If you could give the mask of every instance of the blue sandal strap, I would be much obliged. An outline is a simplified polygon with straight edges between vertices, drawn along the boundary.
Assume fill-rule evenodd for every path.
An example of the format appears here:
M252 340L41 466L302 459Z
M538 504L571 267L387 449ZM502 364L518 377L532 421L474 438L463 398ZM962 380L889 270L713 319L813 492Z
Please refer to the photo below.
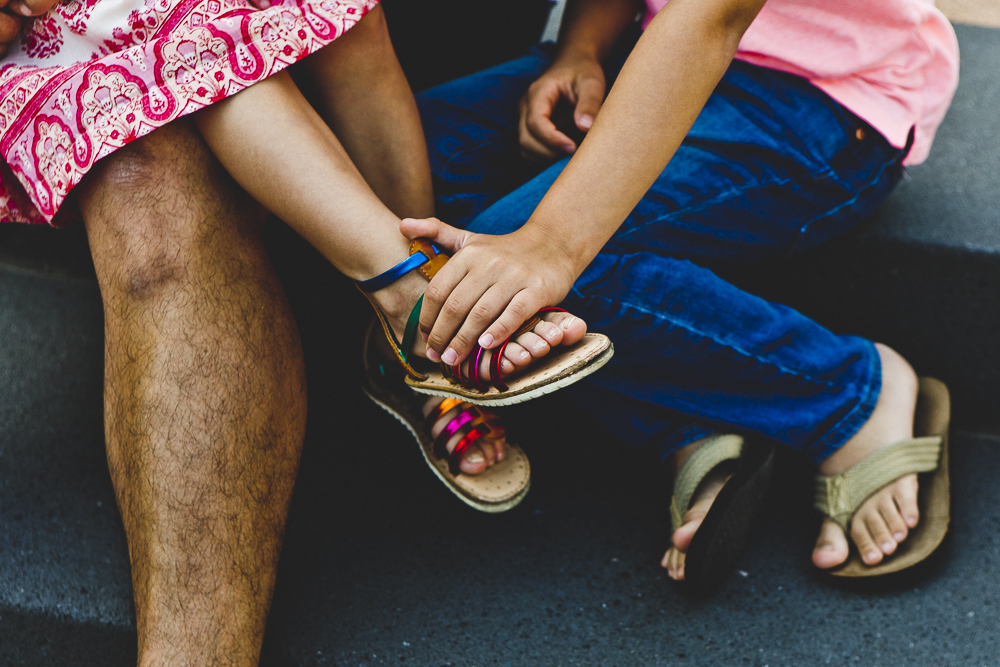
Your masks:
M356 282L358 288L365 292L373 292L381 289L391 284L411 271L430 261L430 258L421 251L418 251L390 269L370 279Z

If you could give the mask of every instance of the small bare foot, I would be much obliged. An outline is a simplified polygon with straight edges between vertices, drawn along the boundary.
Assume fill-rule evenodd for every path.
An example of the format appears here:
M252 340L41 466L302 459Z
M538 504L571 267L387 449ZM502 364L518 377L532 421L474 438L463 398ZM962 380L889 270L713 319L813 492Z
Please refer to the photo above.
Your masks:
M684 523L673 533L672 540L673 546L667 550L661 561L661 566L668 570L668 574L673 580L684 580L684 566L686 554L693 538L716 498L733 473L735 462L718 465L699 485L683 518ZM701 446L701 442L696 442L677 451L674 455L674 473L678 471L688 457Z
M528 368L536 360L548 354L554 346L571 345L582 339L588 328L583 320L568 313L550 312L530 331L519 336L507 346L500 364L500 373L505 378ZM372 294L391 322L397 341L402 340L406 322L412 309L428 282L418 274L414 273L405 276L391 285ZM460 468L466 474L478 474L504 459L506 452L506 440L483 437L468 448L461 457ZM432 435L436 437L456 416L456 408L439 417L432 428ZM490 360L494 351L489 351L481 357L479 377L488 382L490 378ZM411 353L421 357L427 357L427 346L422 340L416 340ZM441 401L440 397L431 397L423 404L423 412L426 417ZM456 434L446 448L451 452L462 437ZM463 363L463 372L468 378L471 359ZM483 412L489 412L484 408L479 408Z
M507 454L507 445L505 437L494 437L487 434L475 442L463 453L459 467L463 473L471 475L479 474L505 459ZM455 419L464 408L459 405L442 414L431 427L431 436L435 438ZM424 403L423 412L425 418L446 398L440 397L432 397ZM447 451L451 453L465 435L460 429L446 444ZM478 411L489 419L499 421L498 417L486 408L476 407Z
M820 465L819 472L824 475L839 474L853 467L880 449L913 437L913 424L918 385L917 376L906 360L889 347L876 343L882 366L882 388L875 408L870 418L856 434ZM875 565L893 553L919 521L917 498L918 485L916 475L907 475L882 488L859 507L850 523L850 536L866 565ZM813 551L812 560L816 566L825 569L841 565L849 555L848 537L834 521L825 518Z

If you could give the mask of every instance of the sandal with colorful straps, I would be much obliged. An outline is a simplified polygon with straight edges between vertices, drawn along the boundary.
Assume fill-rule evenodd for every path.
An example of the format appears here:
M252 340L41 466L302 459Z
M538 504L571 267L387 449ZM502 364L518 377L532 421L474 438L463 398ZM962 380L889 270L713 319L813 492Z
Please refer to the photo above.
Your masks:
M492 413L457 398L445 398L424 417L423 406L430 399L414 392L403 382L405 372L394 360L394 352L374 320L366 333L363 355L365 374L365 393L377 404L398 419L412 434L420 446L422 455L433 472L457 497L470 506L483 512L494 513L509 510L521 502L529 491L531 474L529 461L521 448L507 441L505 458L477 475L463 474L459 467L462 457L470 447L485 438L496 440L506 437L503 427ZM443 419L449 420L437 436L433 437L434 426ZM446 445L457 437L459 441L449 453Z
M601 368L613 355L613 347L609 339L601 334L588 333L574 345L558 346L543 358L537 360L524 372L508 383L501 377L499 365L504 352L511 339L532 330L545 312L564 311L555 307L542 308L499 347L495 349L489 363L490 375L489 384L480 377L481 360L487 351L477 345L472 354L468 372L463 371L462 365L448 366L442 363L436 368L429 362L410 358L418 327L422 297L417 302L409 316L402 342L397 342L390 323L370 294L391 284L411 271L418 270L429 282L449 258L428 240L418 239L411 242L407 259L375 278L356 283L375 309L387 340L391 344L395 357L406 373L405 383L413 389L426 394L460 398L473 404L487 406L504 406L524 402L572 384Z

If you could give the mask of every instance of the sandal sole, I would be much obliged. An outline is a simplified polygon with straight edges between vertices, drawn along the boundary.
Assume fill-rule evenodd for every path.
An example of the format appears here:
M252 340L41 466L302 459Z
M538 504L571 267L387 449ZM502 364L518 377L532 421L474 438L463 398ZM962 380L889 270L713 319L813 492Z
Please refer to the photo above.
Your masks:
M738 469L722 488L693 538L685 557L683 586L694 597L706 597L715 592L734 569L748 544L753 530L764 506L775 465L776 450L773 446L748 440L745 445Z
M951 409L948 388L941 382L933 378L924 377L919 379L919 390L914 422L914 433L916 437L938 435L942 437L941 458L938 468L932 472L919 474L918 505L920 513L920 521L892 555L883 559L881 563L871 566L863 563L853 543L847 560L841 567L828 571L831 576L846 577L867 577L887 575L907 569L929 557L943 541L947 533L950 520L950 484L948 446L948 436Z
M459 398L470 403L486 407L500 407L513 405L529 401L571 385L597 371L611 359L615 350L609 339L601 334L585 334L584 339L575 345L550 354L556 364L542 365L532 373L517 379L510 383L511 388L504 393L492 388L485 393L453 384L439 373L431 373L427 381L420 382L407 377L406 382L409 387L418 392L428 395ZM516 384L540 376L544 378L555 376L543 384L529 384L521 389ZM591 354L587 355L586 345L595 347ZM559 364L570 362L561 370L556 370Z
M508 448L512 454L517 451L523 459L528 470L528 477L523 488L510 498L499 502L488 502L468 496L462 488L455 485L450 473L440 470L436 464L436 460L429 451L433 447L433 443L425 443L424 438L411 424L408 418L365 388L366 395L374 402L404 425L420 446L421 454L430 469L452 493L468 506L485 513L502 513L515 507L523 501L530 489L530 468L527 463L527 458L518 446L508 443ZM508 458L498 465L513 463L512 459ZM488 470L481 474L488 474Z

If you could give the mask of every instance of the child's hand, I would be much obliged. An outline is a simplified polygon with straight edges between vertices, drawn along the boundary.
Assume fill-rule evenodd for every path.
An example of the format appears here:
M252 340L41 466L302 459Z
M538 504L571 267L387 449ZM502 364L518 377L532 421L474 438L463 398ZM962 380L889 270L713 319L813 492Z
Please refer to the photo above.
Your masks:
M10 45L19 35L23 26L24 18L38 16L48 12L59 0L0 0L0 46L0 57L5 56L8 52Z
M39 16L46 13L54 7L58 2L58 0L0 0L0 7L4 7L4 12L14 15L24 17L30 17Z
M532 84L520 102L519 140L524 158L549 161L562 158L576 150L577 144L568 136L557 128L553 120L553 114L561 98L568 100L574 108L573 121L578 129L583 132L588 131L603 102L606 84L604 74L599 62L589 58L570 59L562 58Z
M485 350L497 347L540 308L557 304L567 295L576 278L571 262L549 243L531 238L531 231L521 230L500 237L463 231L432 218L428 219L406 219L401 222L401 232L409 238L429 238L454 256L439 271L425 291L420 320L420 331L427 338L429 359L453 365L464 359L478 342Z

